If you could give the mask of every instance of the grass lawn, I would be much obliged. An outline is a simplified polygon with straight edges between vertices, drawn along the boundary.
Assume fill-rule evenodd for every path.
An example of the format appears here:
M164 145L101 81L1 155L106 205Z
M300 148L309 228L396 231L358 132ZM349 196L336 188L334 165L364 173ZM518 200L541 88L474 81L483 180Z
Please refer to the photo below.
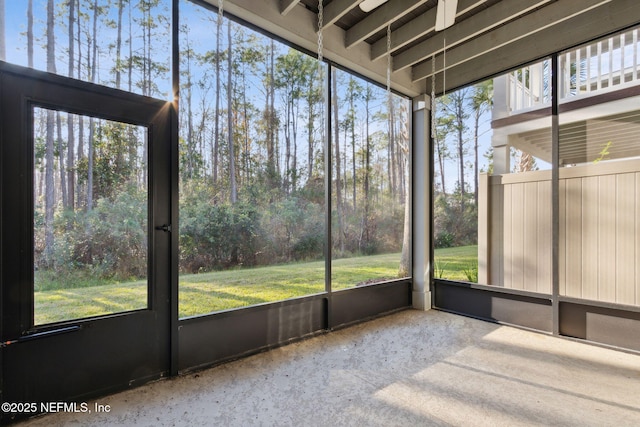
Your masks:
M179 296L180 302L179 308L180 318L251 305L282 300L317 293L324 292L324 261L311 262L198 274L180 276ZM70 319L89 317L143 308L147 305L146 281L133 282L35 292L35 324L45 324ZM349 288L372 279L391 279L397 277L400 254L386 254L335 260L332 264L332 281L334 290ZM436 265L444 269L442 277L453 279L467 280L463 270L478 258L476 246L436 250Z
M434 251L434 277L453 280L477 282L478 261L477 258L477 246L468 246L440 249Z

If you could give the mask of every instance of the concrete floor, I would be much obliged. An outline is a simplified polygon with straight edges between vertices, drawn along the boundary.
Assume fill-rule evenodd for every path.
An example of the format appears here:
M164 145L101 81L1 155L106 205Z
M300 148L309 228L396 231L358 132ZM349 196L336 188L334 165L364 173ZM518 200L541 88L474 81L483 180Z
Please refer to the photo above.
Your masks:
M81 425L172 426L487 426L553 425L558 426L640 426L640 356L615 351L436 311L422 312L409 310L203 371L151 384L89 402L90 409L97 403L110 406L110 412L85 414L62 413L43 416L20 424L24 426Z

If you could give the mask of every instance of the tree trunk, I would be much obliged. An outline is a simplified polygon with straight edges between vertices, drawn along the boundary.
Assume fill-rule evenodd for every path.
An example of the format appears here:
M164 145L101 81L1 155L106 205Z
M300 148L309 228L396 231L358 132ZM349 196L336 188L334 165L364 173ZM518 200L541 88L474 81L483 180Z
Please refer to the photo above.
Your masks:
M369 85L368 82L365 95L365 115L366 119L365 124L365 150L364 190L364 199L365 207L364 205L363 223L365 243L368 245L370 240L369 225L369 212L370 208L369 185L370 163L370 146L369 123L369 103L371 96Z
M67 207L72 210L75 208L75 178L74 163L75 155L74 151L75 147L75 139L73 114L69 113L67 116L67 203ZM68 77L74 78L74 66L75 46L74 37L75 9L75 0L68 0L68 49L69 53L68 62Z
M405 201L403 237L403 242L398 277L408 277L412 274L410 270L411 264L411 208L410 201L411 203L410 194L410 185L405 185Z
M122 62L121 57L122 35L122 20L124 4L124 0L118 0L117 21L117 28L116 51L116 62L115 67L116 79L115 81L117 90L121 88L121 64Z
M292 165L292 191L295 191L297 187L298 170L297 165L297 125L298 107L297 109L298 102L297 98L294 102L294 98L292 96L292 140L293 144Z
M87 210L91 211L93 207L93 178L94 156L94 151L95 123L92 116L89 120L88 160L87 198ZM95 83L96 78L97 58L97 28L98 6L98 0L94 0L93 7L93 20L91 44L91 59L90 82Z
M221 13L218 13L216 23L216 56L215 60L216 80L215 108L214 127L214 137L212 151L212 179L214 187L216 186L218 180L219 158L220 119L220 102L221 82L220 73L221 69L220 64L220 57L221 53L220 48L220 40L222 36L222 25L223 17Z
M456 124L457 136L458 141L457 145L459 168L460 204L461 212L464 212L465 202L465 196L466 190L465 186L464 165L464 134L463 136L465 115L464 106L464 92L456 95L454 98L454 107Z
M274 75L275 71L275 44L273 39L271 39L270 47L269 80L269 84L268 91L269 95L268 100L269 104L268 111L268 133L267 137L268 151L268 155L267 166L269 177L271 181L269 189L272 189L276 187L278 180L279 167L278 163L277 154L279 150L277 149L276 132L277 118L275 110L275 79Z
M352 154L352 186L353 208L355 213L357 206L357 188L356 181L357 183L356 166L356 148L355 125L355 118L356 118L354 102L355 95L356 95L354 91L350 91L349 97L350 109L350 121L349 125L350 131ZM352 86L353 79L354 78L350 77L351 81L349 86Z
M189 45L188 36L185 36L186 42L186 51L182 52L186 59L186 69L187 79L186 83L187 121L187 167L187 176L192 179L194 175L194 143L193 120L192 95L191 66L191 50Z
M132 90L132 77L133 61L132 63L133 57L133 49L132 47L133 43L132 39L133 35L132 28L132 13L131 8L132 10L131 4L129 4L128 13L128 43L129 47L128 68L127 79L128 77L128 91L131 92Z
M55 204L54 160L54 143L55 113L51 110L47 110L46 117L45 158L45 246L44 251L47 264L52 262L54 239L53 227ZM54 15L54 5L53 0L48 0L47 5L47 25L46 29L47 59L47 72L56 73L55 56Z
M389 134L388 135L388 154L387 158L388 168L388 176L391 198L395 201L397 192L396 189L396 179L397 161L396 157L394 123L393 118L394 114L393 103L389 102L388 121Z
M474 202L477 207L478 203L478 198L479 178L478 174L479 162L478 155L479 135L479 131L480 111L476 109L475 113L474 132Z
M311 182L313 173L314 153L314 140L313 136L315 111L315 84L317 80L316 76L312 74L312 75L309 79L309 85L307 95L307 101L308 115L307 119L308 155L308 182Z
M410 113L402 104L400 108L401 125L402 127L397 134L398 146L399 150L398 161L403 164L403 179L407 183L403 186L404 190L404 216L403 239L399 273L399 277L407 277L411 275L411 259L412 255L411 246L411 238L412 234L411 221L411 188L407 165L410 152L409 139L409 133L408 126Z
M337 77L335 68L332 68L332 99L334 120L333 129L334 127L336 176L335 180L336 192L336 207L338 223L338 228L337 232L340 255L344 254L343 221L343 217L341 173L340 145L339 142L339 122L337 82Z
M56 113L57 142L57 147L59 162L60 187L62 198L62 204L64 208L68 208L67 185L66 178L66 174L64 162L64 153L62 141L62 131L61 114L58 110Z
M234 205L237 201L237 189L235 165L235 154L234 147L232 111L233 107L233 84L232 73L233 69L232 58L232 25L231 20L228 20L227 35L228 47L227 64L228 68L227 79L227 106L228 136L229 169L230 189L230 202Z
M291 95L289 91L289 98L286 103L286 115L285 113L286 120L284 128L285 146L285 166L284 181L283 185L285 194L289 194L289 188L291 173L290 159L291 155L291 127L292 105Z

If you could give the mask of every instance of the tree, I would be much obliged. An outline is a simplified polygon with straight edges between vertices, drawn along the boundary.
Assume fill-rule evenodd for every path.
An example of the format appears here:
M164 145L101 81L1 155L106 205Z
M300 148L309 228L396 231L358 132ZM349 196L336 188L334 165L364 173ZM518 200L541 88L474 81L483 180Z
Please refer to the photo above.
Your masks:
M297 138L298 130L299 104L307 87L310 76L317 67L314 61L309 57L294 49L289 49L286 55L278 56L276 67L276 87L282 89L285 106L285 121L284 125L285 147L285 193L297 189L297 182L299 174L297 163L297 153L298 147Z
M66 208L73 210L75 206L75 170L74 165L75 155L74 151L75 141L74 125L73 114L67 113L67 203ZM75 8L76 0L68 0L68 49L69 53L68 60L68 77L74 78L74 64L75 48L74 35L75 13Z
M233 130L233 101L233 84L232 49L232 21L228 19L227 34L228 47L227 64L227 124L229 173L230 191L230 201L233 205L237 202L238 194L236 178L236 170L234 145Z
M335 68L331 68L332 76L331 82L332 88L332 98L334 121L334 149L336 173L335 178L336 200L336 209L338 224L337 236L340 254L345 253L343 233L344 229L343 220L343 208L341 176L341 162L340 155L339 132L339 120L337 88L337 73Z
M307 119L308 155L308 183L313 179L315 143L314 134L315 125L314 124L316 119L321 113L316 111L316 107L318 103L323 102L323 90L322 86L324 82L321 79L319 85L318 83L322 73L322 68L312 65L310 69L310 74L308 80L308 86L306 91L305 98L307 105L307 110L308 114ZM321 127L323 117L321 117Z
M221 75L220 58L221 60L220 40L222 36L222 28L223 14L219 11L217 15L216 24L216 46L215 59L216 81L215 107L214 128L214 137L212 163L212 178L214 186L218 183L219 154L220 122L220 104L221 82Z
M411 275L410 267L411 265L411 236L412 232L411 223L411 196L410 185L405 185L404 215L403 238L399 272L399 277L406 277ZM409 114L406 103L403 103L400 108L401 130L398 136L398 145L404 155L405 161L408 157L410 152L409 147L409 132L408 128L409 118Z
M370 114L369 110L370 102L373 98L373 93L369 82L368 81L364 92L365 110L365 127L364 168L364 181L363 185L364 195L364 205L363 224L364 238L367 245L370 243L369 222L370 200L369 183L370 171L371 145L369 128L370 120Z
M54 161L54 127L55 113L51 110L47 110L46 117L45 169L45 258L47 263L50 263L53 250L54 238L53 222L54 218L55 200ZM46 30L47 72L56 73L55 56L54 15L54 5L53 0L47 0L47 19Z
M466 88L448 94L443 97L443 108L450 117L452 126L455 132L457 141L456 145L459 176L458 177L458 183L460 190L461 209L464 211L464 195L466 191L464 167L465 167L464 159L466 151L465 146L464 133L467 128L466 121L469 116L467 109L468 98L470 89Z
M348 128L351 143L352 153L352 187L353 209L356 210L357 206L357 197L356 160L356 136L355 129L357 113L355 102L366 98L367 104L368 105L370 90L368 86L365 94L363 94L363 88L352 75L350 75L346 94L349 107L349 109L344 120L345 126L345 135ZM365 122L368 129L368 106L366 110L367 117ZM367 132L367 139L368 137L368 131Z
M116 76L115 78L116 88L120 89L121 85L121 78L122 60L121 56L122 44L122 23L124 4L124 0L117 0L117 28L116 49L115 70ZM71 23L71 17L69 22ZM69 0L72 2L74 0Z
M480 119L484 113L490 110L492 104L493 94L493 80L488 80L473 86L471 98L471 105L473 110L474 142L474 201L477 206L478 202L478 186L479 164L478 154L479 138L479 133Z
M88 161L87 177L87 192L86 203L88 212L92 210L94 201L93 199L94 159L95 121L93 117L90 117L89 122L88 153L87 157ZM92 24L91 43L87 45L88 53L88 64L91 57L89 74L90 78L89 77L90 82L95 83L97 74L97 54L98 50L97 39L98 35L97 28L98 16L100 13L100 9L98 5L98 0L94 0L92 7L93 14L92 17Z
M434 137L433 135L435 153L437 158L438 168L438 172L440 180L440 189L442 193L446 193L446 172L445 163L446 159L450 157L449 150L446 140L447 136L454 130L454 126L453 115L447 114L442 104L442 99L438 99L436 102L436 115L434 124L435 128Z
M186 24L181 26L181 31L184 35L182 39L184 48L180 53L181 62L184 66L184 71L181 72L182 77L186 77L186 81L183 85L183 87L186 91L187 137L186 139L187 159L187 166L186 177L190 179L194 177L194 160L195 154L193 124L192 91L193 82L192 81L191 64L194 53L190 46L189 39L189 28Z

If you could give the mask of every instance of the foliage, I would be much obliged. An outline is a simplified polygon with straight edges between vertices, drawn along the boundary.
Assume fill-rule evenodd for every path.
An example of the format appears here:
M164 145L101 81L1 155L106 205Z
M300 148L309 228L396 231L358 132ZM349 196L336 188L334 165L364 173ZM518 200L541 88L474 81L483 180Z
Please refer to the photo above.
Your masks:
M473 194L467 193L463 196L467 203L460 203L461 197L459 192L453 195L448 195L440 193L435 195L434 206L434 234L436 237L434 243L436 248L456 247L477 244L477 207L472 201Z
M179 273L199 273L322 259L330 245L336 258L399 252L411 244L403 241L405 211L410 207L404 196L410 191L407 125L408 101L356 76L336 68L332 93L323 92L330 68L313 57L189 1L180 1L179 55L180 97L177 125L179 192L179 222L172 224L179 237ZM147 222L150 205L160 199L149 193L148 183L155 183L161 166L152 162L160 148L154 142L154 129L85 116L37 108L34 115L34 200L36 284L40 289L55 287L67 280L71 288L147 277L150 226ZM35 19L36 30L15 35L31 41L47 27L57 50L51 59L60 74L152 97L165 98L169 85L169 52L165 42L170 31L168 0L123 1L101 0L72 2L55 0L55 19L45 25L39 10L23 14ZM329 152L327 145L327 96L336 102L331 127L338 133ZM339 188L338 195L331 194L332 236L327 242L327 199L334 186ZM332 173L332 183L324 175L333 168L344 173ZM36 51L34 57L36 69L43 52ZM371 279L358 277L351 285Z
M478 281L478 266L477 262L473 262L468 264L464 267L462 271L467 281L473 283L477 283Z
M57 213L54 225L56 238L50 260L44 257L43 239L44 227L39 227L36 219L35 240L36 267L39 271L36 282L36 287L45 286L46 280L41 283L38 278L44 279L48 275L67 278L69 287L84 286L100 279L124 280L146 276L148 244L147 237L147 209L146 194L132 185L127 185L111 199L101 198L96 203L95 208L89 211L73 211L65 210ZM42 214L36 211L36 218L41 218Z
M235 204L225 203L219 204L211 203L211 198L202 198L192 197L190 203L183 203L181 212L180 225L180 266L183 271L194 272L214 270L244 265L249 266L256 265L259 245L261 240L258 211L255 206L249 203L239 203ZM201 191L201 195L207 191Z

